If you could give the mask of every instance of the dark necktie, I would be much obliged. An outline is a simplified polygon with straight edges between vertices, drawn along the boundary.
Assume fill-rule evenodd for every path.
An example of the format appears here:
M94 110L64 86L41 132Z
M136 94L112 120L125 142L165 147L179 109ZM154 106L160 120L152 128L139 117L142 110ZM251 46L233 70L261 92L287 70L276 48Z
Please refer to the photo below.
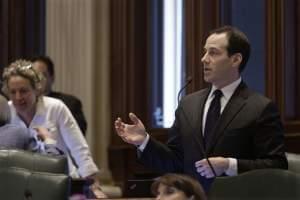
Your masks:
M211 139L214 137L213 132L213 131L218 120L220 116L221 105L220 100L222 96L223 95L221 90L215 90L214 93L214 97L212 101L208 110L205 124L204 135L205 144L209 144Z

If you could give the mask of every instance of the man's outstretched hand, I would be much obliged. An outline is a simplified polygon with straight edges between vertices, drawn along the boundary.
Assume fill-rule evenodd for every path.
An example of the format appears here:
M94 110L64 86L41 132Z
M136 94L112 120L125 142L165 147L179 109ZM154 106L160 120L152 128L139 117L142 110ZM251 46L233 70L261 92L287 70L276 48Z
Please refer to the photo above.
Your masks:
M137 146L142 144L145 139L147 134L146 133L145 128L143 124L139 118L134 114L133 113L129 113L129 117L132 122L132 124L125 124L119 116L115 121L115 129L117 133L122 139L124 141L127 143L132 144Z

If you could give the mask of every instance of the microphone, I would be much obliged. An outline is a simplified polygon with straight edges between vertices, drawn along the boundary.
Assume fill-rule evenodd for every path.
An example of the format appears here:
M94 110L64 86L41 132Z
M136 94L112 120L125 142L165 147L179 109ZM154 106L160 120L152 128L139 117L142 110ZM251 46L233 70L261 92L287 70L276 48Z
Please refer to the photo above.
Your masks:
M186 82L183 86L179 91L177 97L177 103L179 103L180 99L180 97L182 93L186 88L192 81L192 77L190 76L188 76L186 80Z

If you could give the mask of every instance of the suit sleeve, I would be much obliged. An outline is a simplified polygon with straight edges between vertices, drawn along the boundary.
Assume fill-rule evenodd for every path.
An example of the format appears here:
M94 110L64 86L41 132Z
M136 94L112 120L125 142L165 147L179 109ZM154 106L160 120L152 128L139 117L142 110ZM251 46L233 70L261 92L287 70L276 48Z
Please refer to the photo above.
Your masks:
M247 171L254 169L267 168L278 168L287 169L288 166L286 157L285 156L285 151L283 130L283 126L281 122L279 113L276 107L273 103L269 103L265 108L258 119L257 118L255 129L254 127L253 148L254 154L256 158L252 160L238 159L238 171L239 173Z
M140 152L139 161L146 166L154 169L164 173L167 172L183 172L183 150L181 142L181 138L176 118L174 123L169 132L169 135L167 145L155 140L151 137L143 152Z

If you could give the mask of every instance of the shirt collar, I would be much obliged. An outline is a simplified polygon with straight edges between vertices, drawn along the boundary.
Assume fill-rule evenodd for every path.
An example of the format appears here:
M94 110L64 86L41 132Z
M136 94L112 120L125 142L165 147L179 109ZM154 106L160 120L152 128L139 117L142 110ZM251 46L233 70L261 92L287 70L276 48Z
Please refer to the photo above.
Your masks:
M241 77L238 78L238 79L226 86L220 89L222 92L223 93L223 97L227 100L231 99L230 98L233 94L236 89L241 82ZM209 98L212 98L214 91L218 89L213 85L209 95Z
M30 123L29 127L31 127L35 125L35 123L42 120L45 114L45 110L46 108L45 103L43 97L44 96L39 96L37 100L36 111L31 122ZM9 103L11 106L11 111L12 113L15 117L15 119L11 119L12 123L14 121L18 121L23 123L25 128L27 128L26 124L24 122L19 115L18 115L16 110L14 106L13 105L12 101L9 101Z
M39 116L43 116L45 113L46 106L45 105L44 98L45 97L42 96L38 97L38 99L36 108L37 110L36 109L36 114L34 115Z

